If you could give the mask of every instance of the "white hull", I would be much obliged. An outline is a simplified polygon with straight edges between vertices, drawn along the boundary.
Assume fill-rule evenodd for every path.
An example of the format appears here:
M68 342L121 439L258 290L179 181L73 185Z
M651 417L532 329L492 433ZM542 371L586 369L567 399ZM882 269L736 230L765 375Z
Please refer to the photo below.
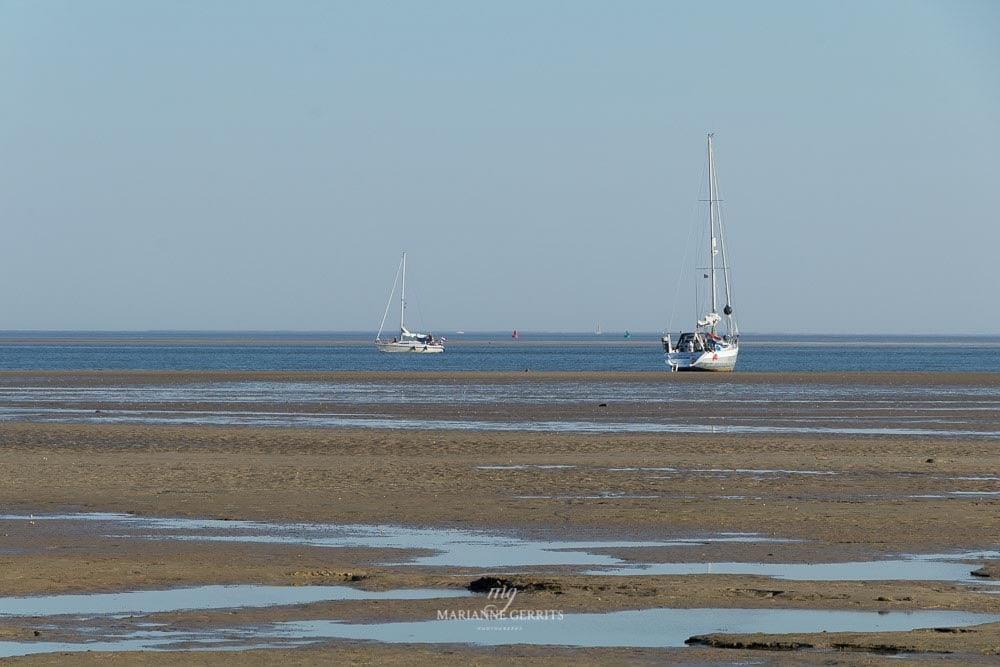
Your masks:
M408 330L405 325L404 320L406 303L405 298L406 254L403 253L397 278L402 277L400 293L400 335L387 342L381 338L386 319L395 289L395 281L386 308L382 322L376 335L375 343L379 352L388 353L404 353L427 354L440 353L444 352L444 339L436 339L430 334L415 333Z
M439 344L434 343L430 344L414 342L392 342L388 343L377 343L377 348L380 352L393 353L439 353L444 352L444 346Z
M697 271L712 282L697 290L698 316L694 330L681 333L675 345L668 333L662 339L667 364L672 371L705 371L732 372L737 362L739 335L731 304L730 279L723 230L712 140L713 134L708 134L708 238L710 242L707 265ZM722 275L723 302L719 300L719 271Z
M712 351L697 351L693 352L683 351L677 351L666 354L666 362L672 370L681 371L713 371L726 372L733 371L737 360L738 352L738 345L731 348Z

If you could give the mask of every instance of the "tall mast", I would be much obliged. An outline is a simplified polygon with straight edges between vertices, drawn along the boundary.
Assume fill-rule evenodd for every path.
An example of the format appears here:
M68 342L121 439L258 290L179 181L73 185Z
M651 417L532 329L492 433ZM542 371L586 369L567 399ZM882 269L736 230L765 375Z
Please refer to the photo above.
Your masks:
M721 261L724 280L725 302L725 306L723 312L727 318L727 332L731 335L737 335L738 331L732 313L732 303L730 283L728 272L728 261L726 253L725 235L723 228L723 221L720 205L718 218L719 236L719 245L721 253ZM718 197L719 189L716 173L715 182L715 190Z
M406 263L406 253L404 252L402 256L402 279L401 288L400 319L400 326L401 330L405 330L404 320L405 302L405 285Z
M715 234L715 213L716 199L714 185L714 157L712 145L712 141L713 133L708 134L708 151L709 167L708 171L709 183L709 210L710 244L711 308L710 313L717 313L716 280L716 265L715 260L717 240ZM712 328L713 334L716 328L713 323Z

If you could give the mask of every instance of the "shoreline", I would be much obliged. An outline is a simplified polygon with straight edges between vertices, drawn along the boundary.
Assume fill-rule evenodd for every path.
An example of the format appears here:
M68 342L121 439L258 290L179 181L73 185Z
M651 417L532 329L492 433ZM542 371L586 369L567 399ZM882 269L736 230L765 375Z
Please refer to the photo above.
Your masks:
M351 381L392 382L409 381L486 382L508 383L540 381L565 382L586 381L715 384L824 384L839 385L862 384L902 385L1000 387L1000 372L986 371L972 373L944 371L872 371L784 372L672 373L667 370L641 371L454 371L311 371L181 370L83 369L79 370L0 370L0 383L20 378L38 378L95 382L168 383L270 381L346 382Z

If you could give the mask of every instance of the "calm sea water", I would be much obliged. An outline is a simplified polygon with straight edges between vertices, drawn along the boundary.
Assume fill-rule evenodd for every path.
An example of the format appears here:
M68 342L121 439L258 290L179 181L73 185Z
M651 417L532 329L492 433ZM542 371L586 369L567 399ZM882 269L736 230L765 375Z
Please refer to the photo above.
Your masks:
M320 333L245 332L105 332L0 332L0 370L265 370L326 371L349 370L388 371L398 370L449 371L667 371L657 333L634 333L628 341L619 335L570 334L522 332L520 340L511 340L509 333L450 334L446 353L438 355L379 354L371 343L371 334L360 332ZM835 371L954 371L969 372L1000 371L1000 337L832 336L743 335L737 372Z

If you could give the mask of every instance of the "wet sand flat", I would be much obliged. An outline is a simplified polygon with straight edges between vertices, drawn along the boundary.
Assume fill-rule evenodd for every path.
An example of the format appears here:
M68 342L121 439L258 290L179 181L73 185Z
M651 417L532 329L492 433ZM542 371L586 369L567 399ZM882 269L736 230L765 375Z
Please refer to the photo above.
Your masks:
M334 373L90 371L74 372L0 373L0 400L6 420L42 422L233 425L309 428L567 432L596 433L826 434L862 436L904 436L1000 439L1000 374L971 375L920 373L713 374L625 373Z
M1000 445L994 438L767 433L577 433L467 430L345 429L94 423L82 418L68 423L0 422L0 508L9 515L73 512L130 512L142 516L414 526L492 530L562 539L653 541L745 532L789 542L706 542L695 547L607 548L607 554L639 562L730 562L817 563L873 560L900 556L997 550L1000 524ZM374 589L464 586L483 573L474 568L391 566L380 549L333 549L303 545L135 540L27 520L9 520L0 547L2 595L105 591L216 583L348 583ZM524 604L587 612L658 607L743 607L896 611L938 608L1000 614L1000 598L953 582L885 581L809 582L730 574L687 576L638 575L610 576L557 568L541 573L513 572L509 582L525 589ZM456 660L502 665L520 655L540 664L652 661L727 661L751 656L776 660L764 641L747 651L713 638L711 647L676 649L449 648ZM235 374L137 373L3 373L0 384L111 387L244 381L314 382L317 374ZM313 663L344 656L370 661L437 662L437 651L339 641L322 648L200 655L196 659L221 664L281 658ZM380 603L358 602L237 613L247 624L333 614L359 620L421 620L433 612L433 602ZM952 650L983 658L1000 654L1000 629L989 625L972 633L887 633L851 639L860 649L894 642L911 650ZM953 395L997 386L997 378L918 374L871 378L819 373L821 382L849 388L849 407L866 400L868 386L941 386ZM680 383L700 390L735 381L745 384L816 384L816 376L693 376L660 374L653 379L614 375L613 382ZM598 411L596 406L533 404L526 406L485 406L494 419L552 419ZM525 383L511 374L426 375L426 382ZM218 625L231 613L172 615L171 622ZM783 404L781 418L815 419L815 405ZM600 378L548 373L528 381L585 382ZM336 374L321 381L390 382L393 378ZM4 636L19 637L26 624L0 620ZM853 410L826 406L823 419L856 417ZM996 559L970 559L969 568L995 572ZM401 404L392 414L424 415L430 408ZM888 408L879 418L889 425L907 421ZM782 662L811 660L807 654L781 655ZM171 407L180 412L206 406L181 402ZM153 665L162 657L129 655ZM44 663L53 656L22 659ZM651 415L641 405L633 413Z
M366 381L403 383L429 381L444 381L464 384L482 381L515 383L524 381L557 380L590 382L603 380L640 381L662 384L683 383L694 385L733 384L831 384L904 386L909 385L977 387L1000 387L1000 373L987 372L975 373L905 371L871 372L695 373L588 371L533 371L529 369L523 372L493 371L463 371L459 372L415 371L376 372L362 371L199 371L91 370L62 371L58 370L0 370L0 382L18 383L37 377L56 384L71 384L87 382L97 385L155 383L228 382L260 380L283 381Z

